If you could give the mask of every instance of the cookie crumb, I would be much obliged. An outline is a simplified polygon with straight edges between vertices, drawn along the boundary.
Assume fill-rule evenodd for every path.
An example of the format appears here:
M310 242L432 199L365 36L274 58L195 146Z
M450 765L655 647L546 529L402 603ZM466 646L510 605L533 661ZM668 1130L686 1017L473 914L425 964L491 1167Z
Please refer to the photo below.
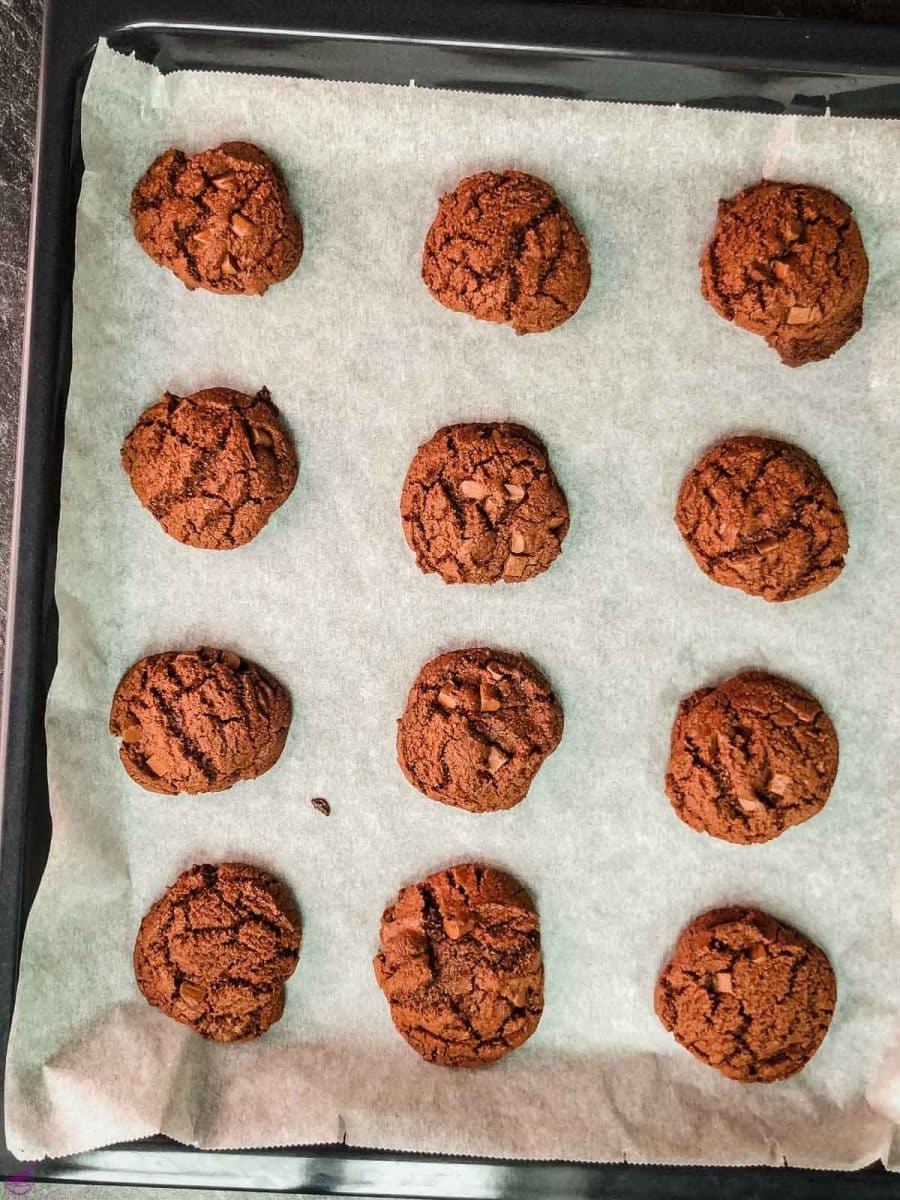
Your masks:
M316 811L327 817L331 815L331 808L329 802L325 799L321 797L313 797L310 802Z

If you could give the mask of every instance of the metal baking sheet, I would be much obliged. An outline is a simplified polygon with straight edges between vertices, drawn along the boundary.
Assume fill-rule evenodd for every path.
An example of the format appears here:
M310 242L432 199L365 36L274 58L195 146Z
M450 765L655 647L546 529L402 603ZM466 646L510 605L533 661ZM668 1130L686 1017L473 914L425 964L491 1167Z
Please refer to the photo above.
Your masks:
M599 9L589 4L489 2L417 7L389 0L343 7L321 1L287 13L280 0L213 0L186 4L171 0L47 0L17 478L2 738L4 790L0 837L0 1033L5 1048L25 919L43 868L50 837L42 714L57 651L53 583L64 404L68 381L74 217L80 172L78 102L97 36L165 70L184 68L234 69L431 86L783 112L900 116L900 28ZM159 1139L39 1165L34 1179L229 1187L365 1195L428 1196L570 1195L651 1196L899 1195L900 1180L875 1169L850 1175L823 1172L500 1163L350 1151L340 1146L250 1153L200 1152ZM22 1169L3 1148L0 1167L4 1176Z

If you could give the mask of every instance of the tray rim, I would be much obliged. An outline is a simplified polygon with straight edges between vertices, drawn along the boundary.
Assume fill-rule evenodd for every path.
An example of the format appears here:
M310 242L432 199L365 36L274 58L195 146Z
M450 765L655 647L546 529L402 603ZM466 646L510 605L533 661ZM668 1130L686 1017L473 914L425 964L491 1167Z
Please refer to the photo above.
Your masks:
M330 0L305 0L302 25L248 23L245 0L217 0L217 20L184 20L185 9L211 8L208 0L45 0L32 202L10 556L10 582L0 740L3 793L0 815L0 869L5 875L0 914L0 1049L5 1057L26 913L24 820L32 797L27 782L41 765L43 709L49 677L42 656L53 614L52 533L62 438L54 454L54 429L61 420L68 369L65 347L71 293L79 81L99 38L155 29L293 37L587 56L716 66L741 65L802 74L900 75L900 26L600 7L561 0L458 0L452 12L391 0L362 0L339 11ZM792 1196L831 1196L839 1180L847 1194L900 1196L900 1178L881 1171L835 1172L782 1168L645 1167L625 1164L531 1163L380 1152L337 1146L244 1151L199 1151L159 1137L39 1164L34 1180L201 1186L267 1187L259 1181L280 1165L279 1191L309 1190L329 1194L462 1196L584 1194L682 1196L718 1195L724 1185L737 1195L774 1198L791 1178ZM0 1179L20 1171L0 1132ZM254 0L254 12L283 13L280 0ZM252 1160L260 1169L252 1178L231 1165ZM515 42L499 36L510 26L518 30ZM564 32L569 41L548 37L549 30ZM141 16L152 4L154 17Z

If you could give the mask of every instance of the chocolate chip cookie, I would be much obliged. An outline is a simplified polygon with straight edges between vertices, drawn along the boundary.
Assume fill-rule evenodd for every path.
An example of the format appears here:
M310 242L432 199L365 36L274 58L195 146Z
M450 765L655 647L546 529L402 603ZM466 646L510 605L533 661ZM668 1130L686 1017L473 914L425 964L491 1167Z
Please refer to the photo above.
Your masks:
M235 141L188 156L175 147L164 152L151 165L133 189L131 207L135 237L142 248L156 263L171 270L189 289L199 288L227 295L263 294L270 285L286 279L298 265L303 251L302 226L292 207L280 170L264 152L251 143Z
M666 793L677 814L692 828L736 844L763 843L815 815L826 803L838 769L838 740L833 724L817 699L791 682L762 672L748 671L732 677L716 687L702 687L681 702L672 732L670 759L665 781Z
M831 192L818 187L764 180L719 203L716 229L700 261L702 294L720 316L764 338L785 364L794 367L825 359L843 346L861 327L868 276L868 262L861 235L850 206Z
M179 876L142 920L134 947L133 964L137 985L149 1003L208 1039L226 1043L256 1038L281 1017L284 1006L283 984L296 969L301 941L301 919L285 887L263 869L238 863L196 865Z
M394 1027L415 1051L429 1062L449 1067L475 1067L490 1064L524 1043L537 1028L543 1009L543 975L538 914L530 896L514 878L500 870L476 864L463 864L434 874L400 891L397 901L385 910L381 924L381 949L374 961L376 981L388 1000Z
M519 334L549 331L569 319L578 309L589 290L591 275L588 247L571 214L548 183L517 170L488 171L463 179L453 191L443 196L425 242L421 275L432 296L447 308L487 321L509 325Z
M444 653L425 664L409 691L406 708L398 722L397 743L398 762L409 782L430 799L478 813L511 808L523 799L543 762L557 748L563 732L563 709L548 682L526 657L480 647Z
M709 911L695 918L681 933L672 958L657 980L654 1008L662 1024L691 1053L729 1078L743 1082L771 1082L786 1079L800 1071L816 1053L828 1030L836 1001L836 980L826 954L804 936L758 910L735 907Z
M211 388L182 397L168 393L144 412L123 444L121 461L137 496L170 536L187 545L208 549L231 549L250 542L289 496L298 478L298 463L294 448L265 387L253 397L227 388Z
M551 467L545 446L529 429L510 423L472 423L444 427L418 449L408 469L401 496L400 509L405 537L423 573L439 573L446 583L521 583L545 571L559 554L570 524L567 503Z
M840 574L849 545L845 517L834 491L817 462L796 446L762 437L746 436L725 439L706 453L684 479L677 500L675 521L699 567L714 581L772 601L786 601L806 596L827 586Z
M110 733L121 738L120 759L131 778L148 791L165 794L217 792L260 775L275 764L283 749L291 720L291 703L287 691L262 668L228 651L203 647L194 652L174 651L151 655L136 662L124 675L114 695L109 722Z

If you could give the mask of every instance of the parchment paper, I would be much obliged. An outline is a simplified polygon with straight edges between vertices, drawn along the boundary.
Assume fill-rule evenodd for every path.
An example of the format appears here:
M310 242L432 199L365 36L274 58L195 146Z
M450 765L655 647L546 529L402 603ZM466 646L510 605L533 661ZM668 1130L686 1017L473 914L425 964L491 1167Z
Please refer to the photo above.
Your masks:
M8 1063L7 1134L14 1152L28 1159L161 1132L207 1148L317 1142L500 1156L851 1166L888 1156L900 1105L900 1045L891 1050L900 994L891 904L896 799L898 490L900 367L900 256L897 123L757 116L214 74L160 74L100 47L83 104L84 177L78 214L73 371L68 404L57 583L61 651L47 716L54 843L28 929ZM492 1069L457 1073L425 1065L396 1035L371 970L381 912L400 886L439 867L477 857L509 868L534 891L541 911L547 983L545 1016L530 1043ZM820 1054L793 1082L742 1088L697 1063L664 1032L651 1010L654 979L680 928L700 910L729 901L757 903L805 931L829 952L839 980L838 1010ZM720 321L699 296L697 262L720 197L763 175L831 185L854 205L872 263L864 330L833 360L791 372L759 340ZM842 765L830 802L818 817L767 846L735 847L695 834L675 818L661 789L671 722L680 695L751 664L787 674L819 695L839 727ZM131 948L142 913L188 864L235 858L261 863L289 882L302 908L306 935L283 1020L256 1044L210 1045L146 1005L132 981ZM562 559L527 586L450 588L418 571L400 532L398 493L413 450L445 421L513 418L544 437L574 516ZM713 584L694 566L671 520L679 480L706 446L733 431L758 431L796 441L820 460L847 510L852 545L846 572L822 594L777 607ZM253 545L231 553L200 552L172 542L138 504L119 464L119 446L141 410L168 388L182 393L215 384L270 389L295 435L303 464L296 492ZM228 646L272 669L293 691L295 718L282 761L261 779L207 798L150 796L127 779L106 726L110 698L123 669L144 653L204 643ZM566 735L519 808L482 818L430 802L408 787L394 761L394 724L418 666L440 650L479 642L525 651L550 675L565 705ZM525 337L442 310L419 282L420 249L440 193L470 171L512 164L552 180L589 239L595 279L582 311L556 333ZM191 151L235 137L255 140L278 157L304 221L307 248L297 273L260 300L189 293L135 246L128 213L130 189L153 156L172 143ZM309 805L317 794L333 805L327 820Z

